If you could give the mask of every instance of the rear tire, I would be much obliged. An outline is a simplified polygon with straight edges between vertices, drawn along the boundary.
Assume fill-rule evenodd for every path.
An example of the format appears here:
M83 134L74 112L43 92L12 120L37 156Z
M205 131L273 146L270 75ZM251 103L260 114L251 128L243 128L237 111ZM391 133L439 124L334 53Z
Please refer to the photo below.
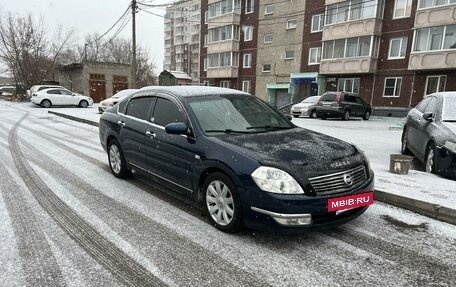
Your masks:
M203 187L205 207L210 223L218 229L224 232L230 233L234 233L238 231L242 228L242 220L241 202L236 187L228 176L219 172L214 172L207 177L204 183Z
M342 120L349 120L350 116L350 112L349 110L345 110L342 116Z
M367 110L363 116L364 121L365 120L369 120L370 118L370 112L368 111Z
M108 159L111 170L114 176L118 178L122 178L123 179L129 177L131 174L130 170L128 170L125 158L124 157L123 151L121 147L119 142L115 139L114 139L109 142L108 147Z
M49 100L44 100L41 102L41 106L45 108L49 108L53 105L52 104Z
M316 112L317 111L313 110L310 115L310 118L316 118L317 116Z

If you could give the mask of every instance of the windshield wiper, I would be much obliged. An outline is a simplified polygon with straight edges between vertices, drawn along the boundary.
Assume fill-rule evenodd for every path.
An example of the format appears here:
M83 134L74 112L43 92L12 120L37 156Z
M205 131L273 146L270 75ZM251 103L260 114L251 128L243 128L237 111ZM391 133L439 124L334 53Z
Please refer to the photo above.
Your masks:
M243 131L228 129L224 129L226 130L205 130L205 132L212 133L224 133L228 134L233 133L240 133L244 134L253 133L248 131Z
M266 125L262 126L253 126L245 128L248 130L253 129L261 129L261 128L265 129L280 130L291 129L292 127L275 126Z
M443 120L443 122L456 122L456 120Z

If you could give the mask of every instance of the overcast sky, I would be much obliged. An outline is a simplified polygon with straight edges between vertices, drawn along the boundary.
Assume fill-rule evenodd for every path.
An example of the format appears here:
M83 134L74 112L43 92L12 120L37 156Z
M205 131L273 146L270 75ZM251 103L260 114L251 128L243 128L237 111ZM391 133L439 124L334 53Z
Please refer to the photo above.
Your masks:
M9 12L17 13L24 16L31 13L35 20L39 20L40 16L44 19L50 30L53 30L60 24L67 30L74 28L75 32L73 39L77 42L83 44L84 34L97 32L101 35L112 26L128 7L130 0L0 0L0 10L2 13ZM136 15L137 39L137 44L139 44L148 50L157 68L156 72L161 72L164 55L164 22L162 17L152 15L143 11L139 11ZM131 39L131 20L120 35L121 37ZM169 0L142 0L143 3L151 3L155 4L172 2ZM155 8L148 11L162 15L166 14L164 8ZM109 37L117 29L113 29L112 33L107 35Z

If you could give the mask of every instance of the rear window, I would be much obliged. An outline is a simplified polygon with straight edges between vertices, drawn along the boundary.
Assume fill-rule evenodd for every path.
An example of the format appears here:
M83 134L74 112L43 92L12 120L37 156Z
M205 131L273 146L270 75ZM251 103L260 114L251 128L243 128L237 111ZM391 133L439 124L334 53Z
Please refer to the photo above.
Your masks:
M321 101L335 102L337 98L337 94L325 94L321 97Z

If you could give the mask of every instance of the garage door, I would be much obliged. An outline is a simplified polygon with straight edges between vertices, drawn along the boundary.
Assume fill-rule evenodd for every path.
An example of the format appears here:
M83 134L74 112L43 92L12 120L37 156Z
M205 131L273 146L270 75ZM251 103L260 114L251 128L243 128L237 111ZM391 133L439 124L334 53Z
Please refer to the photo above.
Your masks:
M101 74L90 74L90 78L89 82L90 88L90 96L94 101L95 102L99 102L105 99L106 99L106 86L105 75Z
M289 94L287 89L277 89L276 92L276 101L275 106L278 108L280 108L287 105L291 103L291 95Z

